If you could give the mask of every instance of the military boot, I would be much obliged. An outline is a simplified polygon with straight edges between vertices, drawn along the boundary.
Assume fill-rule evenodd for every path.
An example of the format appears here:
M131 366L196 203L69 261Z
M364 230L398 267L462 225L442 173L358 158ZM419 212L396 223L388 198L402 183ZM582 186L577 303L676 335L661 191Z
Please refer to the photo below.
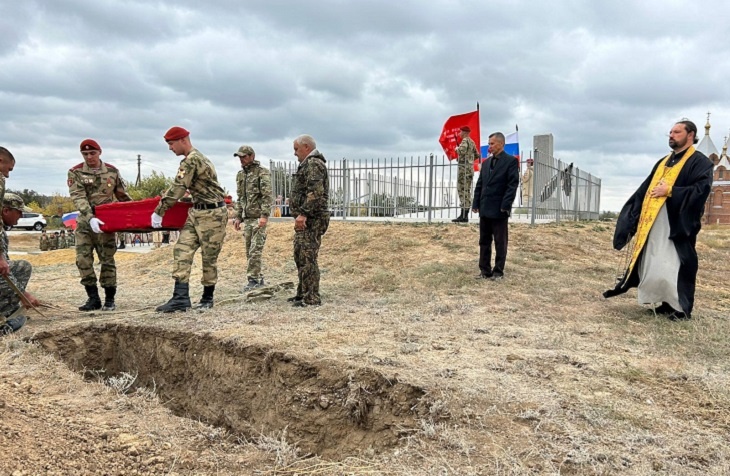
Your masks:
M259 287L259 281L256 279L252 278L248 278L248 283L242 290L242 292L247 292Z
M105 298L104 303L101 309L103 311L113 311L116 309L115 304L116 286L111 286L109 287L104 287L105 294Z
M264 287L265 286L265 282L263 277L261 277L257 282L256 288Z
M96 285L92 286L85 286L85 288L88 298L85 304L79 307L79 311L87 311L98 310L102 308L102 305L97 286Z
M165 304L157 307L155 311L159 312L168 313L180 311L186 311L192 307L189 295L189 283L181 283L176 281L174 286L173 297Z
M452 220L450 220L454 223L458 223L462 222L463 213L463 209L460 213L460 215L456 218Z
M469 222L469 214L470 210L467 208L463 210L463 217L462 222L467 223Z
M204 286L203 294L199 302L195 307L197 309L208 309L213 307L214 303L214 296L215 284L210 286Z
M22 314L7 320L4 323L0 324L0 336L9 334L17 331L25 325L27 318Z

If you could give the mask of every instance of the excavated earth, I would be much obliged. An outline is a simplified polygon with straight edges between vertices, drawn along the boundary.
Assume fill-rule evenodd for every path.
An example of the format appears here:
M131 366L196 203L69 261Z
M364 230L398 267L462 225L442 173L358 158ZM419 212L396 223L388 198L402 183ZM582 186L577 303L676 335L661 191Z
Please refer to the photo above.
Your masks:
M348 370L334 361L306 362L280 351L254 346L243 346L208 336L151 327L110 324L72 327L60 332L41 332L32 339L88 379L114 380L125 374L137 376L126 390L132 392L137 388L155 389L160 401L176 415L202 421L250 438L257 435L286 431L305 453L332 458L340 458L358 453L363 449L381 450L396 445L405 432L411 431L426 407L423 389L391 379L371 369Z

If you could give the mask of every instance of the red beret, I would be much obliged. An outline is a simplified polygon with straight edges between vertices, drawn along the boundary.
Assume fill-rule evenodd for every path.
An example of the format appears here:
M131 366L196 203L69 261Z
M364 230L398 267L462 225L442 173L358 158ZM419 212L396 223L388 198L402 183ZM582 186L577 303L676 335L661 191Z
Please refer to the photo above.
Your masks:
M80 147L80 151L84 152L85 151L96 150L100 152L102 150L98 143L92 139L86 139L81 142Z
M174 126L168 130L164 136L164 141L170 141L179 140L189 136L190 132L183 128L178 126Z
M471 131L470 127L466 126L462 126L460 130L464 132L471 132Z

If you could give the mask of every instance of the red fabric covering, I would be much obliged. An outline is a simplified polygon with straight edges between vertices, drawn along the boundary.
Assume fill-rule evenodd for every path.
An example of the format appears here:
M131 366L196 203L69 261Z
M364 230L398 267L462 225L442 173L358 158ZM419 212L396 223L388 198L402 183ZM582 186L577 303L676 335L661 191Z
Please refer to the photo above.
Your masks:
M151 216L160 201L160 196L154 198L128 202L118 202L96 206L94 215L106 224L101 226L102 231L109 233L116 232L149 232L157 230L179 230L184 226L189 210L193 204L189 202L178 202L163 215L162 229L152 229L151 224Z

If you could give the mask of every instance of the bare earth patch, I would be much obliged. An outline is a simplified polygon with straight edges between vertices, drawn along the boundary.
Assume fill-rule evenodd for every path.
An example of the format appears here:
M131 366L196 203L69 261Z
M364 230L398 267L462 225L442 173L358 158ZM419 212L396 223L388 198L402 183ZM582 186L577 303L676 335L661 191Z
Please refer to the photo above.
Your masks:
M44 309L47 319L33 314L25 329L0 341L0 440L7 453L0 461L0 474L475 474L672 474L681 475L730 474L730 414L728 322L730 291L725 283L730 252L730 228L708 227L699 236L700 267L694 321L671 323L637 306L635 293L605 301L599 294L611 285L623 256L611 249L612 226L597 223L510 227L510 249L504 282L477 281L478 228L474 225L431 225L333 222L323 241L321 255L323 307L294 310L286 301L292 291L279 291L268 301L247 302L239 290L245 283L245 250L232 227L219 261L221 269L214 310L169 316L152 311L172 295L171 246L143 254L118 254L119 287L117 312L84 314L75 309L84 300L71 249L24 256L35 265L30 290L58 309ZM275 284L297 280L292 255L292 223L271 223L264 259L267 282ZM198 256L190 291L196 302L202 291Z

